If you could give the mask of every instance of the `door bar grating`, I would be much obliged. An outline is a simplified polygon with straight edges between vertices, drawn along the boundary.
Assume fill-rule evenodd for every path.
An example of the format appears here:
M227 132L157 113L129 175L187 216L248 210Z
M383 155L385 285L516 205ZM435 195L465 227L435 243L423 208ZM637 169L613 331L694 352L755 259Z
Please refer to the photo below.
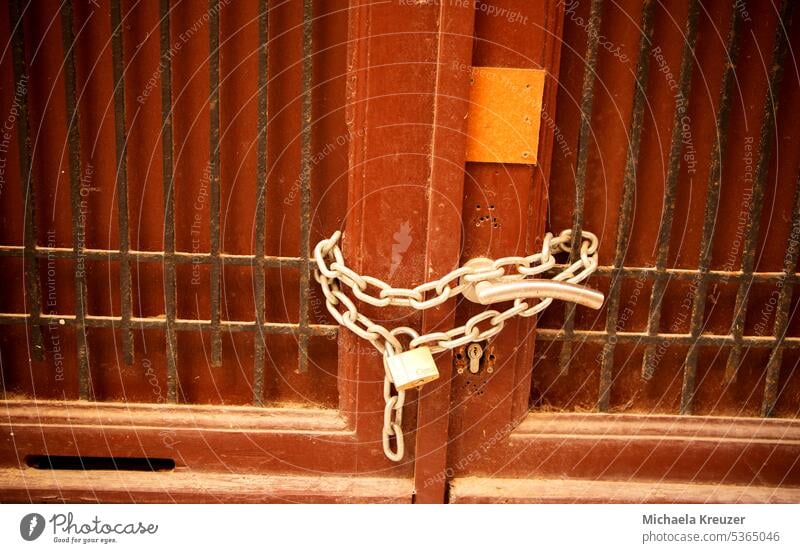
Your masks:
M655 336L659 333L662 303L665 295L668 278L675 278L666 268L675 209L678 180L680 172L680 162L683 144L681 135L682 121L682 108L685 110L690 97L693 61L697 36L698 0L691 0L688 15L685 34L686 38L682 52L679 91L676 101L676 108L672 128L669 162L664 195L664 209L657 240L656 272L654 279L649 308L647 328L649 336ZM645 348L642 370L642 378L649 381L653 376L655 365L656 346L651 344ZM689 272L689 278L695 278L694 272Z
M209 73L210 93L209 102L210 124L210 165L209 169L210 191L210 248L211 252L210 279L211 327L211 366L218 367L222 365L222 350L220 328L220 251L220 112L219 104L220 92L219 14L215 6L217 0L209 0L210 21L209 26Z
M258 86L257 96L258 108L257 131L257 156L256 185L257 193L256 202L254 278L255 286L255 315L257 327L263 328L266 323L265 310L265 288L266 284L265 269L267 265L266 254L266 222L267 138L268 100L267 96L268 64L268 13L267 0L259 0L259 17ZM258 406L263 405L265 353L264 336L259 334L254 341L253 403Z
M599 387L598 410L607 411L609 407L614 355L616 329L618 322L622 280L618 276L618 268L622 266L628 247L632 220L633 202L643 125L643 119L649 71L650 50L652 46L654 1L645 0L642 13L641 36L635 81L633 106L632 110L630 140L626 158L621 209L619 220L611 286L607 303L606 330L610 339L605 343L602 355Z
M222 332L254 332L253 403L262 406L264 390L265 335L297 335L299 372L307 372L309 337L336 337L338 326L311 323L309 315L311 257L311 133L313 69L312 60L313 2L309 0L303 2L303 34L300 187L301 191L300 256L294 257L266 255L268 50L268 1L259 0L257 167L254 255L224 254L220 233L220 121L219 100L220 72L220 35L218 0L209 0L210 154L210 252L176 252L173 134L173 103L170 16L174 8L168 0L160 1L161 136L164 209L164 251L143 251L131 248L127 166L128 162L123 38L123 16L120 0L111 0L110 18L113 77L114 128L119 249L86 248L84 218L81 212L82 160L79 127L79 107L76 94L75 37L72 3L68 0L61 7L60 16L65 77L72 247L42 247L37 242L28 102L21 102L18 123L24 211L24 245L0 245L0 257L23 258L25 286L25 313L0 313L0 325L28 325L33 359L45 359L41 324L66 325L76 328L79 375L79 399L92 399L92 388L87 328L107 328L121 331L124 363L134 363L133 329L156 329L165 331L167 386L167 402L178 402L177 331L208 331L212 338L212 366L222 365ZM266 268L297 269L300 274L300 310L298 323L276 323L265 320ZM39 259L69 259L74 265L76 313L42 313ZM88 314L85 266L87 260L120 262L120 316L100 316ZM176 266L180 264L201 264L210 268L211 315L209 320L178 318ZM253 267L256 306L253 321L226 320L221 312L221 288L223 266ZM130 263L153 262L164 265L165 314L157 317L134 317ZM15 85L27 74L23 28L25 9L15 0L8 5L12 29L12 54Z
M29 131L29 116L27 102L23 101L19 105L20 115L18 122L18 135L19 157L24 217L24 247L19 249L19 253L24 256L24 275L26 291L25 308L31 312L31 338L33 353L32 358L42 362L44 358L44 343L40 325L42 312L40 278L35 254L36 250L37 233L34 206L35 199L30 144L28 139ZM9 4L10 20L12 27L12 49L14 82L16 91L27 72L25 67L23 11L20 11L19 0L12 0Z
M651 45L653 1L644 0L631 123L627 135L631 137L625 165L621 211L617 230L614 264L597 268L596 276L610 277L607 318L604 331L575 329L575 307L567 304L562 328L537 328L537 339L562 342L559 360L559 375L565 375L573 358L574 342L603 343L597 409L602 412L610 410L609 394L614 381L613 354L616 343L639 344L645 346L640 376L647 381L653 377L661 358L656 354L659 344L672 344L688 346L683 368L680 414L691 414L694 396L699 348L705 346L729 347L725 382L734 381L744 348L769 349L770 353L764 390L762 416L770 416L776 402L783 350L800 348L800 337L786 337L793 289L800 279L796 272L798 261L797 237L800 233L800 181L797 181L791 227L782 271L760 272L754 270L765 184L776 127L777 100L788 42L787 35L796 6L787 0L782 1L777 25L757 155L753 200L748 209L748 220L740 271L711 269L713 244L718 215L723 163L730 123L730 113L743 16L736 0L731 1L731 19L725 47L725 59L716 113L716 134L712 148L697 269L668 268L667 264L681 162L681 111L689 101L697 35L699 1L689 0L675 112L672 120L670 149L661 220L656 243L655 267L636 267L623 265L628 247L636 174ZM579 236L583 223L595 82L597 78L597 48L603 4L601 0L592 0L587 28L587 41L580 106L581 110L575 166L575 202L573 214L573 237ZM620 331L617 327L623 279L650 279L653 285L650 297L646 330L642 332ZM753 284L776 284L781 287L772 335L748 337L743 331L750 291ZM730 281L737 283L736 303L729 334L713 334L702 331L709 283ZM689 329L687 334L661 332L661 310L667 285L671 280L691 282L693 296ZM573 243L572 259L577 257L577 244ZM560 264L551 273L566 267Z
M115 143L117 168L115 181L118 204L120 259L121 257L120 269L121 312L122 316L121 327L123 347L123 357L126 364L132 365L134 361L133 333L130 327L133 300L132 296L129 251L129 231L126 150L127 140L125 128L125 84L123 68L122 26L121 17L120 0L111 1L112 62L114 93L115 125Z
M85 256L82 253L85 246L85 217L81 216L81 189L84 185L81 173L81 155L76 87L74 51L75 47L75 38L72 27L72 4L68 1L61 5L61 20L64 54L66 59L64 65L66 110L67 114L68 150L72 228L72 241L75 254L75 261L73 269L75 282L76 321L75 326L77 345L79 380L79 398L85 400L90 398L91 378L86 330L87 298Z
M585 194L593 103L594 97L594 89L597 73L597 60L603 2L602 0L592 0L587 30L588 35L580 108L581 118L578 139L578 145L575 182L575 195L573 216L571 252L569 262L574 263L578 258L580 245L579 238L582 234ZM559 361L561 375L566 375L572 358L572 340L576 308L575 304L567 303L565 307L565 319L563 327L567 339L562 345Z
M764 106L763 122L761 126L759 141L759 151L755 173L752 194L752 200L749 204L747 232L743 249L742 266L743 277L739 281L734 311L734 318L731 331L736 341L729 353L725 374L726 382L735 381L742 356L742 345L741 341L744 329L746 308L751 287L750 276L753 272L764 194L764 187L770 160L773 152L772 143L776 125L775 115L778 109L778 96L788 44L787 30L790 25L791 12L788 0L783 0L775 36L770 76Z
M311 199L310 183L311 175L311 130L312 108L312 32L313 12L311 0L303 0L303 48L302 81L301 126L301 160L300 179L301 201L300 254L302 259L310 259L310 221ZM307 331L309 324L309 296L310 276L309 267L303 267L300 272L299 354L298 365L298 373L306 373L308 369L308 336Z

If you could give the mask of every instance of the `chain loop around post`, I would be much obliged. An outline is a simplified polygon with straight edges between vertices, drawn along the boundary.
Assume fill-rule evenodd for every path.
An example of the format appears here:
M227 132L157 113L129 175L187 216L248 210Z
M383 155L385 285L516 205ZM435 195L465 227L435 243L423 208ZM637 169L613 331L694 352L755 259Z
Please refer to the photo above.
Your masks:
M404 456L404 437L402 429L402 419L405 394L403 390L397 391L396 395L392 394L393 384L388 366L388 358L401 351L396 351L390 342L385 342L383 359L385 372L384 381L384 397L385 403L382 433L382 444L384 453L387 458L398 463ZM393 451L390 443L393 436L395 440L395 448Z
M339 244L342 232L336 231L330 238L320 241L314 248L315 278L322 290L328 311L337 322L371 343L384 357L385 374L384 387L385 404L382 442L385 455L392 461L401 461L404 455L404 438L402 428L402 413L405 397L405 391L391 392L394 388L388 368L388 358L404 351L399 336L410 338L410 348L427 347L434 353L463 346L472 342L489 340L502 330L507 320L514 317L530 317L544 310L554 299L550 297L541 298L530 303L524 298L516 298L512 306L502 312L490 309L471 317L464 325L447 331L440 331L421 335L409 327L387 328L376 323L359 311L349 293L357 300L376 307L396 306L419 310L433 308L463 293L466 287L481 281L518 281L537 276L553 269L556 265L555 254L571 252L572 230L567 228L556 236L549 232L545 235L541 251L528 256L508 256L493 261L489 268L459 267L439 279L421 284L413 288L398 288L370 275L360 275L346 265ZM553 280L576 284L585 281L598 267L598 237L584 230L581 234L579 259L554 276ZM479 323L484 323L485 328L479 328ZM393 450L391 445L393 437L395 445Z

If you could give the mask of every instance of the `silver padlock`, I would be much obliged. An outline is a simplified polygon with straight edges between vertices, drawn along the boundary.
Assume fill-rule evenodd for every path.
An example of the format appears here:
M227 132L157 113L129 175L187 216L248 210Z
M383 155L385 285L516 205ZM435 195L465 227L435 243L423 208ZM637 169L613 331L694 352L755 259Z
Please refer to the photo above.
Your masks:
M386 358L389 375L396 389L400 391L419 386L428 382L438 379L439 373L431 352L428 347L419 347L397 354L391 355Z

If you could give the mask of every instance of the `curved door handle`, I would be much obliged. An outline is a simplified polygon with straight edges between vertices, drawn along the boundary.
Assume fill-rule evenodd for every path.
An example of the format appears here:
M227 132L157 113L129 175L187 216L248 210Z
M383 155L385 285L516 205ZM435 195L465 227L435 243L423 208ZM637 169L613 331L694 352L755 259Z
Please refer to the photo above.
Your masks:
M604 302L604 295L600 292L582 285L542 279L530 279L517 281L501 282L482 281L474 284L474 299L465 293L466 298L484 305L501 302L514 300L518 298L550 298L572 302L594 309L600 309Z
M604 302L604 295L600 292L582 285L546 279L533 279L503 280L499 278L471 282L462 292L465 297L471 301L484 305L518 299L537 298L550 298L572 302L594 309L600 309ZM491 259L477 258L470 261L467 265L479 269L491 270L492 265Z

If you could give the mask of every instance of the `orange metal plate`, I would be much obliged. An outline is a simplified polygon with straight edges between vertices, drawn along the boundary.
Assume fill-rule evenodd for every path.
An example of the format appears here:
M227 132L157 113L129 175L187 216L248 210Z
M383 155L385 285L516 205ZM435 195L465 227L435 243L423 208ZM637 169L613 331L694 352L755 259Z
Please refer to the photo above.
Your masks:
M471 78L470 107L468 116L467 161L523 164L536 165L537 159L545 70L490 67L473 67Z

